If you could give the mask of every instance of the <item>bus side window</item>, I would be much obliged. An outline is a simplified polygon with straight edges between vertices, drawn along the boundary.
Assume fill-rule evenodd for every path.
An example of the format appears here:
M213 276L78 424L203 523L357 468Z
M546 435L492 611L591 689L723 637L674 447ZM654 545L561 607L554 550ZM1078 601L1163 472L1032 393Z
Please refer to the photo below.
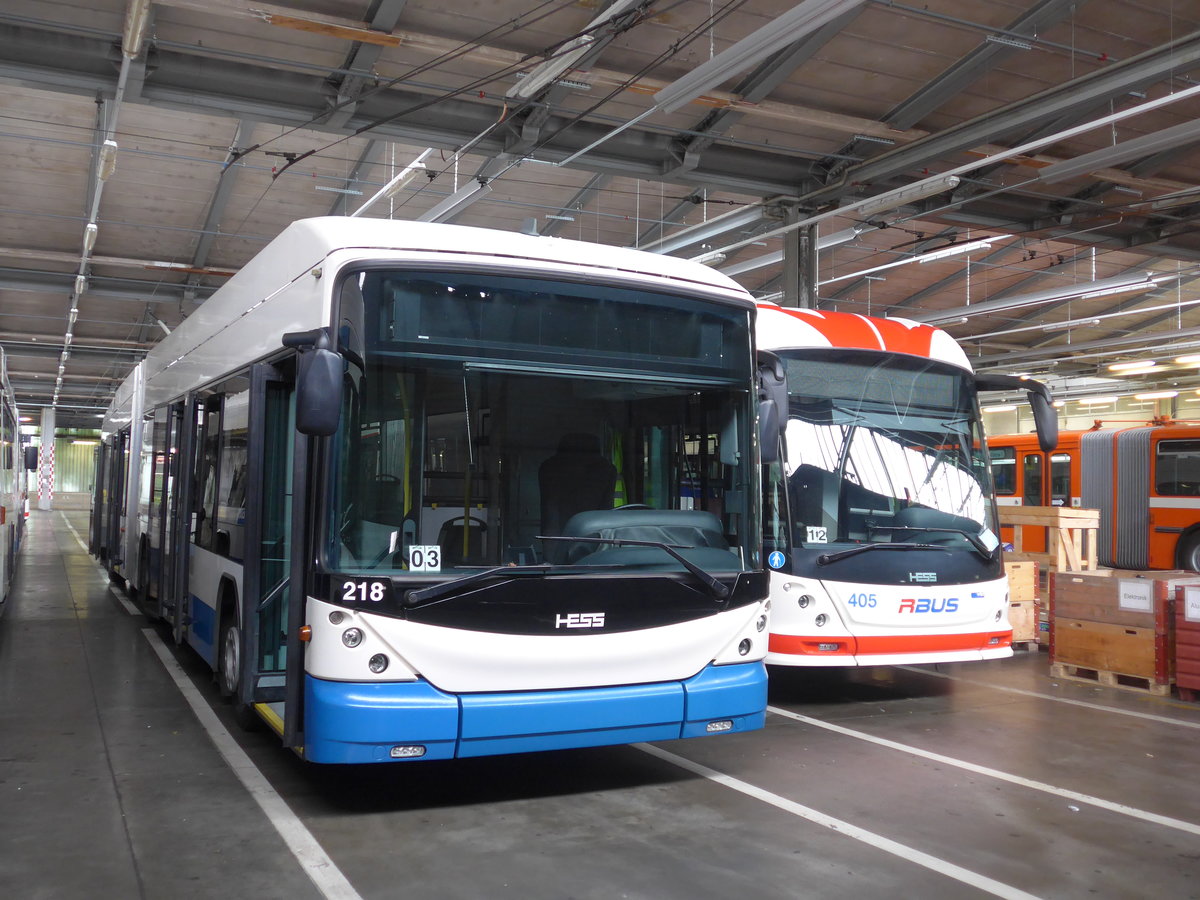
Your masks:
M1069 507L1071 495L1071 455L1062 453L1056 453L1051 455L1050 470L1050 477L1051 505L1057 507Z
M1031 506L1038 506L1043 505L1043 458L1041 454L1026 454L1023 458L1022 474L1023 478L1023 504Z
M1200 440L1163 440L1158 443L1155 454L1155 471L1154 478L1155 492L1160 495L1172 496L1200 496Z
M1011 448L1000 447L990 448L991 462L995 491L999 495L1012 495L1016 493L1016 478L1015 451Z
M198 454L194 497L193 542L199 546L211 549L215 526L215 510L220 433L219 429L221 398L217 396L206 399L199 415L199 433L196 445Z

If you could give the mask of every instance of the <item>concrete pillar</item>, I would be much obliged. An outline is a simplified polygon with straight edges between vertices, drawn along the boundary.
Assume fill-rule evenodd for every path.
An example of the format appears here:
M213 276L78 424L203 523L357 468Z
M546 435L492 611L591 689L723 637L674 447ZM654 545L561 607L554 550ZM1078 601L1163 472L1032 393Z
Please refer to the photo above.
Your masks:
M56 426L56 413L53 408L47 407L42 409L41 424L41 433L38 462L38 510L51 510L54 481L54 445Z

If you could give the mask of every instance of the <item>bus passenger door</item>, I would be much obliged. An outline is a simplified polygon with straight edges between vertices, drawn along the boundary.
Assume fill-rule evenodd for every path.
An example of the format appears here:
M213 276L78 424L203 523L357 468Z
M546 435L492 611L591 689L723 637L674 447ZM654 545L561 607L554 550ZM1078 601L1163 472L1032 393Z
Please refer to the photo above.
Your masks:
M289 623L302 621L304 594L303 583L293 587L292 570L294 516L292 484L298 446L303 447L295 432L294 385L292 379L275 366L263 363L252 367L248 423L245 555L243 574L244 610L241 700L245 705L266 704L257 708L290 747L298 734L303 685L303 661L298 642L290 641Z
M185 401L174 402L169 408L167 444L168 452L168 490L164 492L168 519L163 536L164 545L160 598L161 616L171 624L175 644L181 644L186 624L185 615L189 576L191 515L194 478L191 465L196 439L196 398L192 396Z
M187 555L186 546L180 544L178 520L186 506L181 506L181 494L187 479L179 477L184 458L182 447L183 426L186 420L184 402L177 402L168 407L162 451L163 458L163 485L157 500L159 505L158 516L159 531L155 538L160 546L157 582L158 614L170 624L177 643L181 629L179 611L182 606L179 599L175 573Z

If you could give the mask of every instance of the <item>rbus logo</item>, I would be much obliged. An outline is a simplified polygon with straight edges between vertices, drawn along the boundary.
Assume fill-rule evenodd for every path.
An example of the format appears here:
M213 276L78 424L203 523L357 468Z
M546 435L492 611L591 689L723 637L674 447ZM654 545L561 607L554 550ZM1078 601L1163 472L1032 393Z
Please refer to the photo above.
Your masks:
M605 613L601 612L594 613L575 613L564 615L556 615L556 628L603 628L605 623Z
M933 598L901 599L899 613L940 613L958 611L958 598L945 598Z

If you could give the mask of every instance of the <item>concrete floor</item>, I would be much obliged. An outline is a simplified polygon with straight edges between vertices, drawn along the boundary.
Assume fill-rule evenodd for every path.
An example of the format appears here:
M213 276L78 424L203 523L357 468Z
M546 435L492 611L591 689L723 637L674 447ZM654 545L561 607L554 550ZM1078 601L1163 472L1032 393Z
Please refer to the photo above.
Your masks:
M0 898L342 897L347 898L715 898L1200 897L1200 705L1049 678L1046 654L1031 652L993 663L846 672L773 671L769 723L763 732L642 747L619 747L456 762L349 768L308 766L280 747L268 732L238 732L202 664L187 650L163 649L162 633L128 608L75 538L85 533L86 513L33 513L13 594L0 611ZM232 734L245 757L231 765L221 753L220 724ZM171 676L202 698L199 719ZM201 723L219 721L217 743Z

